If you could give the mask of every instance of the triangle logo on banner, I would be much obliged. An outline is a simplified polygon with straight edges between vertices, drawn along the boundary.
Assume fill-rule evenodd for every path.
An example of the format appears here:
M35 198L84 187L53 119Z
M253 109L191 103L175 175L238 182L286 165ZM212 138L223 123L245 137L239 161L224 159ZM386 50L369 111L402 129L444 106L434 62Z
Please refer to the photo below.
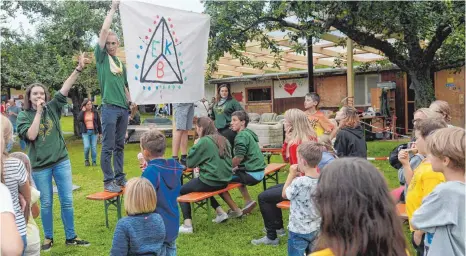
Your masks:
M168 27L168 24L163 16L152 35L145 53L141 69L140 82L169 84L183 84L183 82L175 43Z

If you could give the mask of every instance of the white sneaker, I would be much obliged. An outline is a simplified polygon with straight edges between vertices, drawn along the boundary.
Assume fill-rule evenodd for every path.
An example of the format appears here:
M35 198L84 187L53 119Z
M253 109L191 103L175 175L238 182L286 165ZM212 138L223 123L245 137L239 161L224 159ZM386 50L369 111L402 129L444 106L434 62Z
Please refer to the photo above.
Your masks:
M193 228L192 226L188 226L183 224L183 226L182 224L179 228L179 233L190 234L194 233L193 232Z
M228 215L227 213L223 213L221 214L217 214L216 218L212 220L212 222L217 223L221 223L227 220L228 219Z

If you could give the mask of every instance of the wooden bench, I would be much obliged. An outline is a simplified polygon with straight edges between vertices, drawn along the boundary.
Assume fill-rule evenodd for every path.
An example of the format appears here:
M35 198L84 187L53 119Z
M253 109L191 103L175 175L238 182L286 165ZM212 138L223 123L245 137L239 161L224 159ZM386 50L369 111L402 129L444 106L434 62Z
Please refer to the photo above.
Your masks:
M287 165L284 163L271 163L270 165L269 163L265 169L263 181L263 187L264 191L266 190L267 186L267 181L270 180L275 181L275 185L279 183L278 172L279 171Z
M289 209L290 207L290 201L288 200L284 200L286 201L283 201L279 203L275 206L277 206L277 208L284 209Z
M177 197L177 201L181 203L191 203L193 213L191 218L194 219L194 212L201 208L207 210L208 222L208 228L210 233L212 223L211 218L211 206L209 203L209 198L215 196L233 189L243 186L239 183L230 183L226 188L219 190L211 192L193 192ZM194 209L193 207L194 203Z
M193 168L185 168L187 169L183 170L181 178L181 185L183 185L185 177L186 178L189 180L190 180L194 178L194 175Z
M400 203L396 204L396 209L399 217L403 220L408 220L408 217L406 211L406 205L403 203Z
M270 164L270 160L272 155L280 155L282 152L282 148L261 148L261 151L266 158L267 156L267 164Z
M90 200L104 201L104 209L105 215L106 227L109 228L108 219L108 209L110 205L116 206L115 207L117 211L117 216L118 220L122 218L121 214L122 196L124 192L124 188L121 192L117 193L107 192L108 191L99 192L89 195L86 198Z

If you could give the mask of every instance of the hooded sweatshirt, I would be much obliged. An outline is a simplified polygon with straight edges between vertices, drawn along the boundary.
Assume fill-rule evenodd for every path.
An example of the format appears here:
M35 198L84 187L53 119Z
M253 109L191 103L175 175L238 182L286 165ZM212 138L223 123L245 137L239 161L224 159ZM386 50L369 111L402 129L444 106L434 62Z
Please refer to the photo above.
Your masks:
M348 127L342 128L337 134L335 141L334 147L337 153L337 157L356 157L367 158L367 147L362 127L358 125L358 126L354 128Z
M234 153L235 157L243 158L242 162L238 165L240 169L244 169L248 172L255 172L264 171L266 166L263 155L260 148L258 143L259 141L258 137L252 130L245 128L237 134L235 138Z
M179 224L179 212L177 198L180 194L181 182L181 176L184 168L174 159L154 159L150 161L141 176L145 178L151 182L155 189L157 197L157 204L155 212L161 215L164 222L166 231L165 242L169 243L175 240L178 236Z
M226 145L226 153L222 156L220 156L218 148L212 136L208 135L200 138L199 140L190 150L187 157L187 167L191 168L200 167L200 175L199 179L205 184L212 186L223 186L229 182L232 178L232 167L231 148L228 140L225 141Z

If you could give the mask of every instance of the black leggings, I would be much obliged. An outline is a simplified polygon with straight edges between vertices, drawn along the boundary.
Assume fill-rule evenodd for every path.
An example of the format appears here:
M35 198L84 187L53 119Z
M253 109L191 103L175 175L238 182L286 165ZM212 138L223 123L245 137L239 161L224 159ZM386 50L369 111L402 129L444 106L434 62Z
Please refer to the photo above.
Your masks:
M272 240L276 239L277 235L276 231L283 228L282 211L276 205L285 199L282 196L282 191L285 184L279 184L274 186L273 186L259 194L258 198L260 210L262 215L265 227L267 231L267 237Z
M253 186L261 182L261 180L257 180L253 177L247 173L243 170L237 170L235 174L233 176L231 182L237 182L247 186Z
M220 186L210 186L204 183L198 178L194 178L182 186L180 191L180 195L184 195L193 192L210 192L215 191L226 188L228 184L226 182L224 185ZM191 212L191 207L190 203L180 203L180 205L184 219L192 219ZM216 209L219 205L217 201L213 196L209 199L211 200L211 204L214 209Z
M231 148L232 154L233 156L233 151L235 138L237 134L237 133L230 129L228 124L228 126L227 127L220 129L218 129L218 132L223 136L229 141Z

